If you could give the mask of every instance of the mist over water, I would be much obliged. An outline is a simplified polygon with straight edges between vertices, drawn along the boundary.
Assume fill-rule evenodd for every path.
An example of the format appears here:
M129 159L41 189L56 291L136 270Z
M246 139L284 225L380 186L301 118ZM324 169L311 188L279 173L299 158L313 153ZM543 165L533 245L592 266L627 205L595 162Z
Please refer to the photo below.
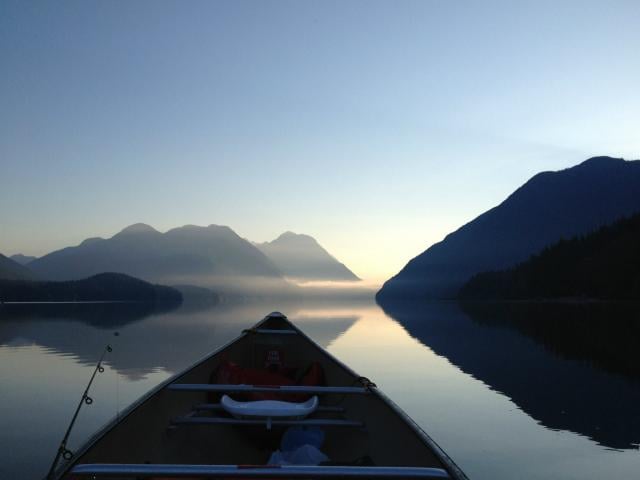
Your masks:
M146 391L228 341L274 309L282 311L318 343L376 384L416 420L454 459L472 479L510 479L516 470L519 478L595 479L615 476L630 478L640 467L638 452L640 433L634 409L640 401L640 382L634 350L624 347L623 337L634 338L633 320L638 310L611 306L569 308L565 306L474 307L447 303L408 304L385 312L370 301L308 301L304 303L279 300L208 306L187 303L172 311L136 305L14 306L0 310L0 375L4 383L0 400L0 414L4 420L0 435L0 478L42 478L82 391L103 348L109 342L115 349L105 360L106 371L98 376L91 392L94 404L84 408L70 442L72 449ZM619 348L602 351L592 340L596 337ZM607 318L609 327L604 329L602 319Z

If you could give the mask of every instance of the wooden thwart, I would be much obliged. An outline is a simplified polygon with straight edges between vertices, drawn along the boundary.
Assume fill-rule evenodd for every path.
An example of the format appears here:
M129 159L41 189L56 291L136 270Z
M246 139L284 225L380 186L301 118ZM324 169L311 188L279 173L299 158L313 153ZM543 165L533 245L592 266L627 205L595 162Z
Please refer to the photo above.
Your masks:
M277 335L296 335L299 333L295 330L291 329L272 329L256 328L248 329L243 332L250 333L258 334Z
M210 417L184 416L175 418L171 422L172 425L237 425L242 426L263 425L269 428L272 426L305 426L328 427L347 427L360 428L364 426L363 422L340 419L307 419L295 420L289 419L287 420L267 418L245 419L230 418Z
M333 386L326 386L270 385L253 385L231 384L196 384L174 383L165 387L169 390L174 391L192 391L227 393L260 393L289 394L306 394L310 395L329 394L366 394L370 393L369 388L361 387Z

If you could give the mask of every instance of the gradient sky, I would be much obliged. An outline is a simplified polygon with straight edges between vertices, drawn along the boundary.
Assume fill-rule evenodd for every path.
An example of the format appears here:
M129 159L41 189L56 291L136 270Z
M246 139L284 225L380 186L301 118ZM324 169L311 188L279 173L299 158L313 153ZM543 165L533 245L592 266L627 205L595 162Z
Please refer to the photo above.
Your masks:
M244 237L257 241L271 240L287 229L312 235L360 276L378 282L397 272L408 260L452 230L498 202L538 171L561 169L600 154L640 159L640 2L634 1L371 1L214 1L3 2L0 6L0 252L40 255L92 236L110 236L129 224L142 221L162 230L185 224L227 224Z

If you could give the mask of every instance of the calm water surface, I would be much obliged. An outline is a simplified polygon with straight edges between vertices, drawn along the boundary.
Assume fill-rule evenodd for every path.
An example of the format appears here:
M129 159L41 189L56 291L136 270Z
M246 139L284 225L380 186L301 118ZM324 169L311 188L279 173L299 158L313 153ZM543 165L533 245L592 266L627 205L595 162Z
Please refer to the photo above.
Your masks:
M90 392L95 403L83 409L69 444L72 449L150 388L231 339L271 310L280 310L329 351L363 375L372 379L431 435L473 479L591 479L640 477L640 364L636 347L640 336L640 318L635 307L567 305L506 305L406 304L384 311L374 304L325 303L308 305L267 303L203 308L184 306L172 311L150 311L148 307L117 305L11 307L0 312L0 478L41 478L45 473L81 393L105 344L110 343L114 349Z

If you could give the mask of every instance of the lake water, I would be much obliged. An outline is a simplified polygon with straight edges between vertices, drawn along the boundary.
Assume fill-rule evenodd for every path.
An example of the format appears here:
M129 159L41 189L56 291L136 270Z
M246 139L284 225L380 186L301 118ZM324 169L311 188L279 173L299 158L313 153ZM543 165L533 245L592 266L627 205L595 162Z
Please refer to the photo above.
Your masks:
M98 375L90 393L95 403L83 408L68 445L72 450L92 433L147 390L229 340L272 310L281 310L316 341L363 376L371 378L443 447L471 479L571 479L640 478L640 352L640 318L635 307L598 305L459 305L451 303L404 304L384 311L373 303L319 303L303 305L266 303L202 308L186 305L171 311L154 311L144 306L111 305L11 306L0 311L0 478L36 479L44 476L97 359L108 342L114 348L105 361L105 372Z

